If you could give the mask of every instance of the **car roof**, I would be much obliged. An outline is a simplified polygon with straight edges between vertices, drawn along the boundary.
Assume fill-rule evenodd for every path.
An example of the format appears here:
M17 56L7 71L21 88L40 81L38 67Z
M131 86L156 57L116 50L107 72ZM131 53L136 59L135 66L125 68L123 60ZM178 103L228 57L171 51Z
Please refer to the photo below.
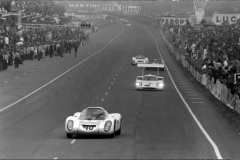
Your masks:
M98 109L102 110L106 113L108 114L108 113L104 108L97 106L95 107L88 107L83 110L84 112L84 110L93 109Z

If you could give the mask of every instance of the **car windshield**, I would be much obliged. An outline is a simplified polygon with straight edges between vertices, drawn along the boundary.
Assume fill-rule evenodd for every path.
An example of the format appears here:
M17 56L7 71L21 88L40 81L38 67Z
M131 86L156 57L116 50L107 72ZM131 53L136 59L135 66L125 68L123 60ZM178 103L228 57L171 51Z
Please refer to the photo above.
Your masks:
M80 119L85 120L104 120L106 116L105 111L101 109L97 108L90 108L85 110L84 110L81 115L80 118Z
M138 59L145 59L145 57L143 56L139 56L141 55L135 57Z
M156 81L157 80L155 76L144 76L143 80L148 81Z

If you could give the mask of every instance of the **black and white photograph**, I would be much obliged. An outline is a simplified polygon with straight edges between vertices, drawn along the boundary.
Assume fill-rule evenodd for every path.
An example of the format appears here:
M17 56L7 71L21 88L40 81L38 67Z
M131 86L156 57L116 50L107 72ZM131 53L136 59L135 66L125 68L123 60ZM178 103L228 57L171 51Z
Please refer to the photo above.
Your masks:
M178 159L240 159L240 0L0 0L0 159Z

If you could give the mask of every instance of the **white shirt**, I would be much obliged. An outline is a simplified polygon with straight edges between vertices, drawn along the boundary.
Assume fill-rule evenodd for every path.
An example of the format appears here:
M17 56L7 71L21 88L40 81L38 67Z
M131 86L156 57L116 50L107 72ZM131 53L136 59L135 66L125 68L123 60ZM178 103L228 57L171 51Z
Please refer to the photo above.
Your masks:
M224 67L228 66L228 64L226 60L223 62Z
M203 61L206 57L207 53L207 49L204 49L203 54Z
M9 38L7 37L5 37L5 43L8 44L9 44Z

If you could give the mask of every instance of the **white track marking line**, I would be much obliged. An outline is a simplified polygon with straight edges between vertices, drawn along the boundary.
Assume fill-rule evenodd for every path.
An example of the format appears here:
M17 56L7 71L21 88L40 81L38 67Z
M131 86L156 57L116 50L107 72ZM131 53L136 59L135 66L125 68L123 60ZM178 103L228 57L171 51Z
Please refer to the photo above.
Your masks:
M114 40L120 36L124 29L124 26L121 31L111 40L101 49L96 52L82 61L77 64L61 74L49 82L32 92L22 98L7 106L1 109L0 108L0 112L1 112L11 107L25 99L42 89L55 81L69 72L80 65L84 62L96 55L102 51L111 44Z
M188 110L190 114L193 118L205 136L212 146L218 159L223 159L220 152L218 147L215 143L211 138L209 134L206 131L200 122L197 118L195 114L193 112L188 104L181 93L180 92L176 85L174 80L173 79L171 74L168 69L167 65L165 63L166 69L173 84L180 97ZM164 61L158 46L158 44L155 38L152 34L147 28L143 27L144 28L149 32L155 42L158 52L162 60Z
M54 157L53 159L58 159L58 157Z
M76 141L76 139L73 139L71 142L71 144L74 144Z

